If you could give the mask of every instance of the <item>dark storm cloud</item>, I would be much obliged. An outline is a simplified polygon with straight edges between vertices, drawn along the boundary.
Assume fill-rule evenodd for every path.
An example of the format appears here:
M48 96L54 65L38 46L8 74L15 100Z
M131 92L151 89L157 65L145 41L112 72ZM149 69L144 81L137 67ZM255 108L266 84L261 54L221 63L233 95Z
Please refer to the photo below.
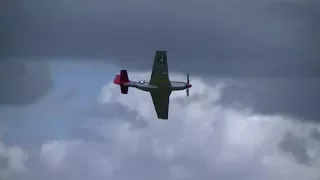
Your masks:
M320 142L320 131L316 129L311 133L311 137L313 137L316 141Z
M129 68L150 68L150 60L155 50L169 50L171 59L175 59L169 65L177 71L188 71L196 73L207 73L219 75L271 76L314 75L317 73L315 65L310 63L306 58L308 47L304 39L307 32L308 22L276 13L268 6L274 2L266 1L254 1L248 0L239 2L234 0L222 1L210 1L204 0L195 2L190 0L184 1L144 1L140 0L132 2L124 0L118 1L88 1L84 0L78 1L45 1L33 0L26 3L12 2L8 3L5 13L5 24L3 32L5 39L2 43L4 47L3 56L87 57L92 58L114 58L116 63Z
M307 138L299 137L293 133L292 132L288 132L284 135L282 140L278 145L279 149L288 154L288 155L292 155L292 156L297 162L297 163L305 165L311 165L315 159L316 158L312 157L307 153L308 145L318 143L320 139L320 135L319 131L315 128L314 130L309 132L310 133L308 137ZM316 150L319 151L319 149Z
M259 84L266 89L264 93L256 93L259 91L253 90L253 94L256 94L255 98L257 103L255 108L263 112L276 112L274 113L285 112L304 118L320 121L320 114L318 110L320 99L318 93L320 89L320 78L314 78L310 79L304 78L293 78L285 81L283 80L273 80L277 83L272 84L263 82ZM319 63L320 53L319 49L320 45L320 4L318 1L308 0L306 1L279 1L274 3L269 6L273 12L299 20L300 22L304 22L304 26L300 26L305 29L303 34L300 34L301 44L302 51L305 55L301 62L309 63L310 66L314 66L319 72ZM276 89L273 93L273 97L269 96L270 89ZM304 77L301 73L299 77Z
M303 45L305 47L304 51L306 54L305 61L310 63L310 65L315 65L319 70L319 63L318 63L320 56L319 45L320 47L320 4L318 1L310 0L305 1L280 1L275 3L270 6L273 12L284 15L284 16L302 20L307 26L304 27L305 31L304 35L301 35L300 38L304 38Z
M171 60L169 66L170 70L212 76L245 77L255 78L266 77L276 78L287 77L314 77L319 75L318 51L319 39L319 9L317 5L308 2L298 5L290 1L261 1L247 0L239 2L234 0L220 1L212 1L204 0L195 2L190 0L178 1L148 1L138 0L133 2L124 0L112 1L88 1L84 0L78 1L48 1L32 0L27 3L12 1L6 4L4 15L5 22L2 32L4 41L1 42L3 57L13 56L26 57L60 57L76 59L109 60L123 68L150 70L153 56L155 50L168 50L169 56ZM314 110L320 101L318 95L314 89L318 89L319 81L315 80L314 84L306 84L302 79L295 81L296 86L302 86L297 88L291 83L285 82L286 87L274 81L259 80L268 92L269 87L273 92L260 93L255 87L250 91L257 111L267 113L287 113L309 119L315 119L319 117L318 110ZM304 108L299 109L301 101Z
M0 62L0 104L7 105L26 105L31 104L38 100L43 96L49 92L53 87L53 82L50 76L49 68L47 64L43 62L27 62L9 59Z
M320 114L319 110L320 104L320 97L318 93L320 90L320 78L252 78L248 79L239 79L238 84L234 86L227 87L221 99L221 103L229 105L238 102L242 103L259 113L266 114L282 114L293 115L303 119L315 121L320 121Z

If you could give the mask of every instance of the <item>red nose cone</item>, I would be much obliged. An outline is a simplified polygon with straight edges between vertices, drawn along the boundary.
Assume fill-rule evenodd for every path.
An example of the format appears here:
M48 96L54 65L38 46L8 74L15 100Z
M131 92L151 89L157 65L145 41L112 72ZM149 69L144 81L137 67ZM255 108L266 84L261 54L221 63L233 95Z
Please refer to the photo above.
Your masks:
M191 88L193 86L191 84L187 84L187 88Z

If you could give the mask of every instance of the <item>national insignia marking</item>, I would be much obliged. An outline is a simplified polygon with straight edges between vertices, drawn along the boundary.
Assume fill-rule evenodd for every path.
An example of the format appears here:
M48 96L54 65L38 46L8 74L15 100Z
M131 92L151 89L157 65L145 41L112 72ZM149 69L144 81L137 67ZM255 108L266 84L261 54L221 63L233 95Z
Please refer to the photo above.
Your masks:
M160 65L163 66L161 65L165 64L165 60L163 55L161 55L159 61Z

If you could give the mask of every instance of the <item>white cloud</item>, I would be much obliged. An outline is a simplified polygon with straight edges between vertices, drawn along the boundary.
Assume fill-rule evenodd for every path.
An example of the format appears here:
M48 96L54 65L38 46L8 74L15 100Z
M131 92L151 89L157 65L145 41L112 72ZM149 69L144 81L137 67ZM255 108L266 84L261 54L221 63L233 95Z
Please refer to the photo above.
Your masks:
M121 95L118 87L111 83L105 86L99 98L99 102L108 102L115 101L137 112L148 120L148 128L135 132L131 131L127 128L127 132L120 131L117 133L126 134L127 141L132 140L130 146L135 149L138 147L148 147L156 157L168 160L172 160L178 157L186 157L199 158L209 164L213 168L222 171L228 171L233 172L259 170L264 172L268 175L267 179L302 179L299 177L304 177L304 179L315 179L320 174L317 168L320 168L319 162L319 158L315 157L313 164L309 166L297 164L294 159L279 152L278 144L282 141L285 133L291 132L300 137L308 135L315 128L320 126L315 124L306 124L300 123L294 119L283 116L269 116L256 114L250 111L244 111L219 105L218 101L223 91L223 87L227 85L217 80L216 85L207 84L199 78L193 78L192 83L191 96L187 99L184 92L174 92L171 96L169 119L168 121L157 120L150 94L131 88L128 95ZM147 79L150 77L145 73L129 73L131 79ZM318 150L320 146L312 144L314 146L306 147L308 152L313 152ZM183 80L185 77L178 75L172 75L171 79ZM258 173L256 178L263 178ZM122 146L128 148L128 143ZM115 142L121 143L121 141L115 140ZM287 170L286 174L283 170Z
M2 164L4 165L0 167L0 178L3 179L8 179L14 174L24 172L25 168L25 162L26 162L28 158L28 154L19 147L18 146L10 147L6 146L3 142L0 141L0 158L1 156L0 164ZM8 162L5 162L1 161L2 160L6 161Z
M118 169L120 161L123 154L119 148L115 146L111 150L107 151L103 151L105 144L100 146L96 144L87 144L81 140L62 140L60 141L51 141L43 145L41 149L40 160L50 171L56 174L63 173L67 174L66 178L69 176L77 176L77 172L75 173L74 171L84 171L80 173L92 172L92 168L94 172L100 174L100 177L106 177L112 174L114 170Z
M82 142L80 141L50 141L50 142L43 144L41 148L40 157L40 161L47 165L49 165L53 168L61 167L66 157L70 152L71 154L73 150L81 145Z
M185 92L172 92L170 106L169 121L157 120L152 100L149 93L130 88L128 95L122 95L119 88L111 82L104 87L97 101L102 104L113 103L119 103L131 110L137 112L140 117L117 117L110 121L107 116L103 123L94 124L89 118L86 125L109 141L105 144L87 144L81 141L74 141L52 142L42 147L42 159L53 166L67 167L63 161L74 155L76 159L86 159L80 162L85 162L98 173L102 173L104 177L112 177L115 171L122 168L127 157L138 155L142 153L150 153L159 160L169 163L167 170L173 179L198 177L196 168L188 168L189 164L175 162L179 159L188 158L203 162L209 167L207 174L218 176L222 174L230 174L232 178L240 176L244 179L308 179L312 180L320 176L319 170L320 166L319 152L320 145L309 137L314 128L320 126L316 124L306 124L284 116L269 116L256 114L249 110L241 110L220 105L219 101L224 87L229 85L224 81L215 80L209 84L193 76L192 81L193 86L190 92L191 96L187 98ZM306 151L312 159L312 165L300 165L292 157L280 150L279 145L284 139L288 132L308 141L305 145ZM148 126L144 128L133 128L134 118L140 119L144 118ZM150 78L147 73L129 73L130 78L137 80ZM177 75L171 75L172 79L179 80L184 80L185 76ZM146 172L140 172L139 177L143 177ZM160 162L154 161L154 166Z

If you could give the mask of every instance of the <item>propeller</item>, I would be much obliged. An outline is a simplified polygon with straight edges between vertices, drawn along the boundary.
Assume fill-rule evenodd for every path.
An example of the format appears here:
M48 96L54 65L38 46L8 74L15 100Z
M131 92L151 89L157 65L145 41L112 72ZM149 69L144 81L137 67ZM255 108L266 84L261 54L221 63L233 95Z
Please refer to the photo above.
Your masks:
M186 92L187 96L189 96L189 88L193 86L192 85L188 83L190 82L189 77L189 72L187 75L187 79Z

